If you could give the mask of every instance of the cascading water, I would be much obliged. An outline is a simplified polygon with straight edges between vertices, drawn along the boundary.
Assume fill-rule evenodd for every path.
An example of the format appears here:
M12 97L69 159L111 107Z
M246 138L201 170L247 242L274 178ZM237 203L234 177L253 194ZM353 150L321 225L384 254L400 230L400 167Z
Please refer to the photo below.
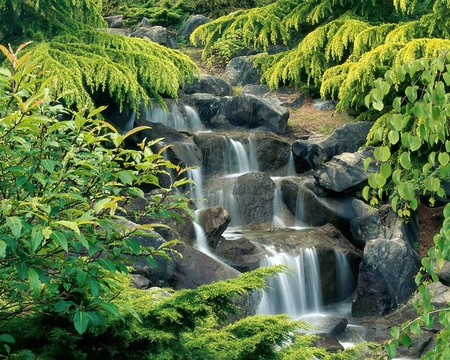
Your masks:
M238 174L243 174L247 172L254 171L258 171L258 163L256 151L255 147L251 139L247 139L247 144L244 145L241 141L229 139L227 145L225 149L224 157L225 161L224 166L224 170L227 175Z
M203 186L202 170L201 166L196 168L188 169L187 172L187 177L195 182L195 185L192 186L189 193L189 197L193 200L195 204L197 209L201 209L207 206L207 205L204 199Z
M182 131L199 132L204 130L204 127L196 111L192 108L188 106L183 106L186 114L184 116L177 104L172 104L167 112L159 106L142 108L142 119L148 121L161 123L178 131Z
M216 260L220 261L220 259L212 253L209 247L207 242L207 238L203 229L197 222L193 222L194 227L196 236L196 244L195 246L198 250L212 258L216 259Z
M336 268L336 292L335 296L337 301L343 301L351 295L354 290L356 286L354 277L353 272L350 266L348 261L343 252L335 249L334 251Z
M272 246L265 249L271 254L261 261L261 266L268 266L280 264L285 264L294 267L296 273L294 277L287 274L279 274L277 277L268 279L268 285L271 289L265 291L257 312L263 314L278 314L285 313L294 318L298 318L303 315L313 312L318 312L322 304L322 299L320 279L320 273L317 255L315 249L300 249L299 254L295 256L284 252L276 252Z

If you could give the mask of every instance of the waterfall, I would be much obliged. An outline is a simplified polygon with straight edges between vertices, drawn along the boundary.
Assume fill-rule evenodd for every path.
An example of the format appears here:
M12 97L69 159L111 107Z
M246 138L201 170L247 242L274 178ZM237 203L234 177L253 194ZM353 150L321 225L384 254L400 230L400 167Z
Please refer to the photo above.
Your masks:
M143 108L141 111L143 120L162 123L164 125L172 128L178 131L183 131L198 132L204 130L204 128L198 115L192 107L184 106L186 116L183 115L178 104L172 104L167 111L166 111L159 106Z
M192 185L190 189L189 196L195 203L197 209L201 209L205 207L206 203L204 200L203 187L202 170L201 166L196 168L190 169L187 170L187 177L195 182L195 185Z
M187 117L187 122L189 131L196 133L205 130L203 125L197 112L191 107L186 105L185 108L186 113Z
M271 179L274 180L276 186L275 187L274 193L273 218L273 226L278 227L282 228L287 226L283 220L282 213L283 206L281 190L281 182L276 180L279 180L275 178Z
M197 222L193 222L194 227L196 236L196 242L195 247L201 252L216 260L221 261L219 258L212 253L208 245L207 238L203 229Z
M308 222L307 221L305 211L305 198L304 193L300 184L299 184L297 192L296 204L295 215L296 221L296 225L299 226L303 225Z
M241 141L230 139L228 139L228 145L226 148L224 156L224 169L227 174L241 174L252 171L258 171L258 163L256 149L251 139L247 139L246 147Z
M272 246L265 249L271 254L261 261L261 266L269 266L279 264L285 264L294 267L296 273L293 277L287 274L279 274L277 277L268 279L268 285L271 289L265 291L262 300L258 309L258 313L265 314L278 314L285 313L294 318L298 318L307 313L318 312L322 302L320 278L320 273L317 255L315 249L300 249L299 254L295 256L284 252L276 252Z
M352 270L343 252L335 249L334 251L336 268L336 300L339 301L345 300L346 298L352 294L355 289L356 285Z

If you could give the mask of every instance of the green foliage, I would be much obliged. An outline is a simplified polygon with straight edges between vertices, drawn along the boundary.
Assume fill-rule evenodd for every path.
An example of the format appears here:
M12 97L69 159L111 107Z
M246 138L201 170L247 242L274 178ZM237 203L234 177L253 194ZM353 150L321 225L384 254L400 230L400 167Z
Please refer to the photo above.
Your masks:
M0 68L0 311L0 329L16 317L41 312L72 323L78 333L83 334L89 326L102 324L107 313L122 319L119 309L113 302L120 289L114 279L115 273L128 273L122 261L139 256L147 258L151 266L154 255L169 258L172 242L165 243L158 249L141 246L135 237L139 235L152 236L151 230L159 225L130 225L124 220L122 206L132 197L145 198L140 186L146 184L159 188L157 174L166 174L168 168L181 175L182 170L164 159L163 154L151 152L152 143L140 144L140 150L128 150L123 147L125 139L141 129L137 128L121 136L110 124L97 119L102 107L86 114L79 112L70 113L62 107L49 89L55 78L44 76L32 62L30 52L18 57L23 45L16 51L0 46L9 63L9 68ZM187 208L188 200L180 196L172 203L162 202L175 191L176 186L185 184L188 180L180 180L149 200L145 213L156 218L159 213L170 213L173 207Z
M46 39L58 33L69 31L73 32L89 26L93 28L105 28L106 24L101 15L101 8L98 1L90 0L3 0L0 4L0 18L7 20L0 23L0 33L4 36L0 40L5 43L18 44L25 40L41 40Z
M112 102L118 105L120 109L127 108L139 111L140 106L149 105L152 100L163 105L162 96L177 97L177 90L184 85L186 81L191 81L196 70L195 64L185 55L152 42L137 38L130 38L97 31L87 30L73 35L67 34L56 37L48 42L43 42L36 45L30 58L30 64L38 65L45 71L56 76L58 80L47 85L58 94L64 94L64 102L69 107L86 107L91 109L96 106L107 105Z
M276 359L311 359L311 355L316 355L318 359L337 360L348 360L363 359L367 348L366 344L334 354L329 354L322 349L315 348L313 342L316 336L300 334L299 330L308 328L307 324L290 319L285 315L264 316L258 315L244 318L231 323L228 317L230 313L237 314L236 299L249 296L249 291L259 291L266 287L265 278L287 270L284 266L261 268L242 274L237 278L202 286L194 290L182 290L174 292L166 289L138 290L130 287L128 278L121 274L114 277L121 290L115 301L119 309L124 312L130 307L134 309L133 315L125 315L126 322L109 315L105 317L105 323L101 326L89 328L85 333L79 334L59 320L44 314L38 314L24 318L16 318L5 328L18 339L16 346L33 350L39 359L90 359L94 358L109 359L167 359L190 360L195 359L234 360L257 359L265 360ZM28 331L31 328L40 328L39 332Z
M383 110L386 104L389 109L371 132L372 140L377 142L378 146L374 151L374 159L367 159L364 166L368 167L371 161L376 161L379 171L369 175L369 186L364 187L363 196L375 205L383 195L387 182L393 184L394 190L389 194L392 208L402 218L408 218L417 209L421 196L427 196L433 206L436 196L443 197L447 196L441 184L450 180L449 99L450 74L449 55L447 51L437 57L424 58L396 66L385 74L384 79L377 79L374 87L366 98L367 106L371 105L378 110ZM394 358L399 342L408 347L412 341L408 331L413 334L420 334L422 325L430 329L437 319L444 328L437 334L435 347L423 357L427 359L447 359L450 352L448 337L450 333L450 307L435 309L431 302L431 294L428 285L439 280L436 274L441 270L445 261L450 261L450 204L444 208L444 222L439 234L434 237L434 246L422 260L422 270L416 277L419 293L414 305L420 317L391 330L393 338L385 348L389 358ZM387 100L392 88L396 89L396 97L392 100ZM426 41L417 41L415 48L428 46ZM430 47L429 52L437 51Z
M274 2L276 0L212 0L208 1L198 0L185 0L192 8L192 12L195 14L202 14L208 17L215 19L219 17L227 15L238 10L244 9L248 9L267 5Z

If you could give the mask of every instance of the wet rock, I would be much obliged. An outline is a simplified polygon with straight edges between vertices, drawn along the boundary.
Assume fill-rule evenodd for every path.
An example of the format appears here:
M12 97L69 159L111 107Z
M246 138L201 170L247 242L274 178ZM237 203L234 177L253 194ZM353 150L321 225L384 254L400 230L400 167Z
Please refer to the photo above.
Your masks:
M278 134L283 133L286 128L289 115L289 111L284 107L280 105L276 99L266 98L261 98L251 95L243 95L241 96L233 97L224 103L224 117L233 125L250 129L259 128L263 128Z
M314 177L320 186L336 192L353 192L364 184L368 178L370 172L376 172L376 165L374 164L369 167L368 171L365 171L364 166L365 159L373 157L373 148L365 148L355 153L344 153L334 156L332 160L328 162L318 171L314 175Z
M301 317L301 320L315 327L312 329L307 331L308 334L318 334L323 333L333 335L335 336L346 330L347 325L348 323L348 319L329 315L324 316L316 315Z
M183 254L183 258L177 258L175 270L172 279L172 286L176 289L194 289L203 284L211 284L212 282L234 278L238 276L239 272L224 263L218 261L187 245L182 245L178 250Z
M176 39L176 34L167 30L167 29L161 26L153 26L149 27L145 26L141 26L129 35L131 37L137 37L148 40L167 47L173 49L177 49L178 47Z
M362 262L361 262L356 293L352 306L352 312L354 316L378 316L387 314L400 305L406 303L416 289L414 278L420 267L420 262L418 256L407 243L399 239L376 239L371 241L365 246Z
M273 217L273 205L274 199L273 197L275 185L272 179L266 174L262 172L251 172L238 177L234 186L233 193L238 206L240 215L238 219L237 219L240 225L244 225L252 223L263 223L271 221Z
M104 17L104 19L107 23L109 28L122 28L123 26L123 15L116 15L112 16Z
M222 237L219 242L214 252L221 257L229 265L241 272L245 272L254 270L260 266L261 254L260 250L246 238L242 237L233 240L229 240Z
M253 65L252 56L239 56L231 59L226 68L224 73L224 77L230 82L233 87L238 85L243 86L249 84L260 84L260 76L257 72Z
M318 333L317 335L316 333L317 339L313 342L313 346L319 348L325 349L327 352L332 353L336 353L339 351L343 351L344 347L340 344L336 337L330 334L324 333Z
M331 100L316 99L314 102L313 108L323 111L334 111L336 108L337 101Z
M227 228L231 220L229 212L222 206L215 206L200 210L197 213L198 219L200 224L204 230L209 243L210 247L214 249L217 245L221 239L223 233Z
M195 77L193 83L187 85L184 89L184 94L205 93L211 94L217 96L229 96L233 95L233 89L231 85L226 81L220 77L204 74L199 77Z
M201 25L205 24L211 21L211 20L206 17L202 15L197 14L195 15L191 15L188 20L186 24L179 34L182 37L189 38L193 31Z

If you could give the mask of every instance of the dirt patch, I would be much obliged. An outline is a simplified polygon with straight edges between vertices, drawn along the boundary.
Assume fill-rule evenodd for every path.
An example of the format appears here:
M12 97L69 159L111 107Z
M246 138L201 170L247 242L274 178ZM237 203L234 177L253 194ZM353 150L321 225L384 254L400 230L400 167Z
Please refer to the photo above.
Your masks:
M444 206L438 207L429 207L425 205L420 204L418 208L418 216L420 231L420 247L419 252L421 256L426 256L430 247L434 246L433 237L438 234L442 225L442 218Z
M289 108L290 114L287 130L285 136L296 138L300 138L315 135L329 135L336 129L354 120L355 119L344 111L320 110L313 108L314 100L310 95L306 94L303 104L300 108Z

